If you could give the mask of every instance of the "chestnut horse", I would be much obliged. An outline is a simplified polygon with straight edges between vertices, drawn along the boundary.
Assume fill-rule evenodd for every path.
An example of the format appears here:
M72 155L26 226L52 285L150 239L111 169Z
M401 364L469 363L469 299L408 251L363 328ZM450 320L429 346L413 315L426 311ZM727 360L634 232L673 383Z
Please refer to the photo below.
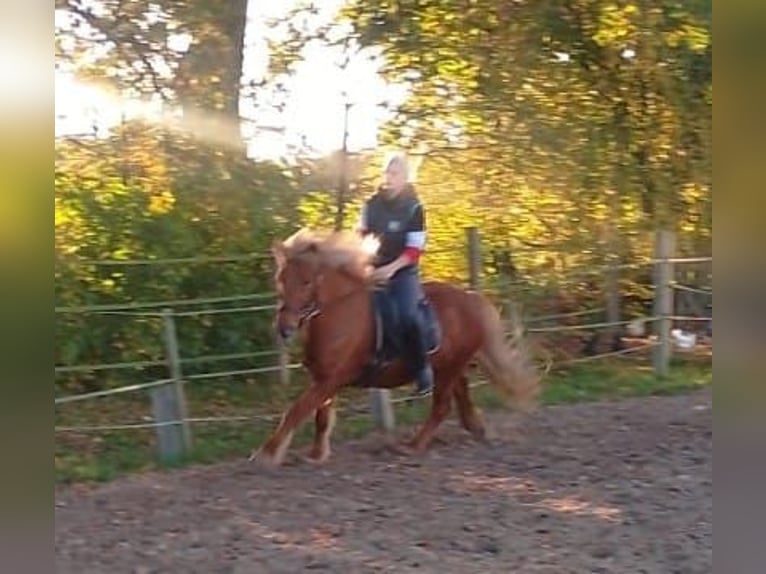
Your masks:
M304 336L304 364L313 381L282 416L280 423L260 449L250 457L272 466L282 464L296 427L313 413L315 417L315 434L308 460L323 462L330 456L330 437L335 417L333 399L343 387L353 385L391 389L413 380L403 361L396 358L376 370L369 369L374 357L376 327L371 294L374 287L370 281L371 254L363 239L352 233L320 233L302 230L283 242L275 242L272 249L276 264L275 282L280 301L275 325L281 336L288 337L301 330ZM484 295L441 282L424 282L424 289L440 325L440 344L430 357L434 373L434 387L430 416L408 446L415 452L423 452L428 446L435 431L448 415L454 398L462 426L479 440L485 439L485 426L470 397L467 370L474 357L505 397L507 404L526 410L536 402L540 379L522 349L508 345L499 313Z

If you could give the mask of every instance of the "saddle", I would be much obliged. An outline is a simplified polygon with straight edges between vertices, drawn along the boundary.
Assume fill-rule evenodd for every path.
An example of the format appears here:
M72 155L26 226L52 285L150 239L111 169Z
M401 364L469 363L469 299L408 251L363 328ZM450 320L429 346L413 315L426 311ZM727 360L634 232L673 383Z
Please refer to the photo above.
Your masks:
M371 295L371 302L373 313L373 321L375 332L373 354L372 360L355 384L364 387L364 381L377 371L395 360L406 357L408 337L404 331L401 323L395 302L386 289L375 289ZM425 328L426 348L429 355L435 353L439 348L441 341L441 326L429 300L424 296L418 304L420 319Z

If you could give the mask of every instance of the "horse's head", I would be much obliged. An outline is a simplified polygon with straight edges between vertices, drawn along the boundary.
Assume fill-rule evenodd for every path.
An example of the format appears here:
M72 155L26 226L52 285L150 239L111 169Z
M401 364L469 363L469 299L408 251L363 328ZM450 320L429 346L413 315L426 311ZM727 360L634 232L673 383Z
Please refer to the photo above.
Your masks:
M365 287L369 281L370 261L377 246L374 239L363 240L354 234L342 233L321 234L302 229L284 242L274 242L272 250L276 263L275 285L280 300L276 320L276 329L280 336L287 339L297 332L304 322L320 312L320 306L331 307L361 287Z
M279 300L275 326L278 334L285 340L291 338L304 322L318 311L318 289L321 276L318 272L317 264L308 257L289 257L284 244L280 242L275 242L272 249L276 264L275 284ZM317 249L316 245L309 245L306 249L306 256Z

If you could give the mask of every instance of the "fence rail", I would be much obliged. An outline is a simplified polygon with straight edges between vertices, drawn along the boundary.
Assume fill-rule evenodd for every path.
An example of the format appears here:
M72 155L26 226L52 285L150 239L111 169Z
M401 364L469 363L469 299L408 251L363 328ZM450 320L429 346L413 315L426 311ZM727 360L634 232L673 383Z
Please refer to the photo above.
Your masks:
M159 422L141 422L110 425L60 426L54 428L55 432L74 433L115 431L134 429L147 429L170 426L179 426L185 422L193 424L216 423L274 422L281 417L282 413L212 417L188 417L184 421L178 420ZM591 356L554 362L552 366L562 366L594 361L599 359L636 353L654 348L660 343L650 342L645 344L620 350L603 353ZM368 414L374 411L369 403L350 405L337 409L338 414ZM389 399L392 405L408 403L427 399L429 397L404 395L400 397ZM470 384L471 389L483 386L490 383L485 379L481 379Z
M137 266L156 265L179 264L198 264L217 263L238 262L250 260L270 259L271 255L264 253L255 253L222 255L218 256L197 256L173 258L143 259L81 259L69 257L65 259L66 263L81 266Z
M547 315L536 317L527 317L522 320L525 324L549 321L549 320L570 318L596 314L604 312L606 309L602 307L600 308L571 312Z
M63 306L54 308L54 313L107 313L140 309L163 308L178 306L191 305L211 304L242 301L256 299L263 299L276 297L276 293L269 292L230 296L203 298L170 300L162 301L127 303L90 305L82 306ZM162 316L161 312L153 313L141 313L150 316Z
M526 332L535 333L572 331L586 330L620 326L631 324L638 321L647 323L657 321L664 317L640 317L636 319L618 321L591 323L572 325L565 325L553 327L529 328Z
M71 395L55 398L53 403L56 405L102 397L149 389L170 384L175 383L175 379L170 378L129 385L98 391L89 392L76 395Z
M185 413L184 386L190 382L265 373L279 372L283 381L287 381L289 372L301 368L300 364L291 362L283 346L265 350L181 358L175 334L175 320L184 317L268 311L276 308L276 304L241 305L245 301L260 301L277 296L274 292L215 297L161 301L55 307L56 313L123 314L163 318L166 356L161 359L86 365L62 365L54 367L55 375L167 366L171 377L87 393L54 398L54 406L141 391L150 391L154 410L153 420L110 425L56 426L56 433L101 432L122 431L136 429L156 429L162 457L178 454L191 446L190 424L222 424L277 420L281 415L276 413L250 416L212 417L192 417ZM655 374L662 375L666 372L672 347L670 325L675 321L711 321L712 317L674 315L672 304L672 291L685 289L712 296L712 292L672 281L674 265L712 262L712 257L675 257L674 252L674 239L667 235L659 235L654 257L645 261L608 266L601 271L617 271L651 265L655 268L654 292L655 308L653 314L626 320L611 320L565 325L526 327L525 332L539 334L615 328L635 323L653 324L656 339L641 345L585 357L580 357L554 362L551 366L570 365L653 350ZM392 405L415 400L412 396L392 399L386 390L371 390L371 401L366 405L351 405L340 412L368 412L373 414L378 425L389 429L394 424L391 409ZM106 260L77 262L82 264L105 265L141 265L219 262L257 259L257 253L247 255L126 261ZM187 366L271 356L277 356L280 360L275 364L256 367L186 374L181 371ZM467 231L469 286L481 290L482 270L478 231L471 229ZM527 325L597 315L608 311L604 306L594 309L527 317L523 317L522 324ZM241 303L234 307L178 310L174 307L224 304ZM525 282L505 282L499 289L524 287ZM600 270L592 268L577 276L594 275ZM478 381L473 386L484 385L487 381Z
M167 365L166 360L148 360L144 361L139 361L89 365L57 366L53 369L56 374L110 370L137 369L142 368L162 366ZM280 352L273 350L262 350L260 351L213 355L205 355L197 357L187 358L180 359L181 364L192 364L209 363L241 359L271 356L278 355Z
M695 287L674 282L672 284L673 289L681 291L685 291L693 293L700 294L708 296L712 296L712 287Z

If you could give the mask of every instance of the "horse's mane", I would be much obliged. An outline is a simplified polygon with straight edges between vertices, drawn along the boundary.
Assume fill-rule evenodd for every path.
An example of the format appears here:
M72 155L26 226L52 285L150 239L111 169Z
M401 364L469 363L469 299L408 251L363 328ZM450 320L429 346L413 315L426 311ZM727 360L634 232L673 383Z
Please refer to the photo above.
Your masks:
M369 276L374 250L370 248L366 240L355 233L347 232L332 232L311 230L303 228L284 241L282 245L285 257L288 261L297 259L310 261L320 267L343 271L361 280L366 280Z

